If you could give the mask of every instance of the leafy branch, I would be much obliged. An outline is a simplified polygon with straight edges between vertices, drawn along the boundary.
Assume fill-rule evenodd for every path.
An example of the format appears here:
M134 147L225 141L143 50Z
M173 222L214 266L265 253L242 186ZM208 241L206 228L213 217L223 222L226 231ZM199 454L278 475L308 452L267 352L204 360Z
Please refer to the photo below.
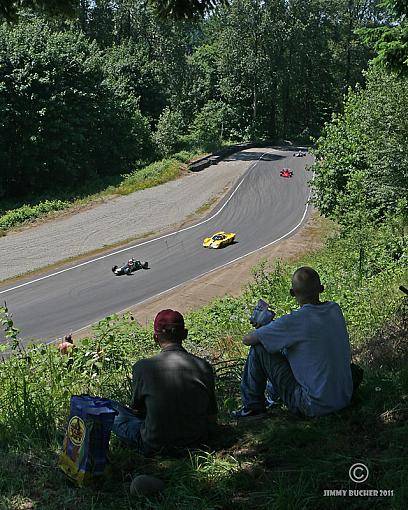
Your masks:
M9 342L3 346L0 346L0 350L4 350L4 346L7 349L11 349L15 350L19 345L18 334L19 336L20 331L18 328L14 327L14 323L12 319L12 315L9 310L5 301L4 306L0 306L0 322L4 329L5 333L5 337Z

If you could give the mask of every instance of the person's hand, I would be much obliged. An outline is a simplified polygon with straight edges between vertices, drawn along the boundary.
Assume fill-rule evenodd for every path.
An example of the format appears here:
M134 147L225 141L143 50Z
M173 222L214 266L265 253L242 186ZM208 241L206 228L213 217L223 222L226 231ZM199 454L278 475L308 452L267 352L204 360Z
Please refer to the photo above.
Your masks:
M255 333L256 332L250 332L244 336L242 340L243 344L249 346L256 345L260 343Z

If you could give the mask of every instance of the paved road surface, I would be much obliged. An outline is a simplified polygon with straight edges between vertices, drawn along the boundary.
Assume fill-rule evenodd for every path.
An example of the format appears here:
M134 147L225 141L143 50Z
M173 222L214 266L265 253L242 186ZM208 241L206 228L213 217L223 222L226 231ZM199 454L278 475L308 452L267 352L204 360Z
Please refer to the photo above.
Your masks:
M292 233L300 227L307 214L308 185L311 175L303 169L312 162L312 157L293 158L293 150L274 150L253 163L227 196L208 217L197 224L153 240L141 242L134 248L129 248L99 257L93 261L63 269L60 273L40 276L34 280L0 287L0 299L5 299L23 338L53 339L71 331L75 331L112 313L117 312L234 260ZM202 248L202 239L218 230L233 231L237 233L237 243L220 250L209 250ZM110 266L126 261L130 256L149 261L150 269L137 271L131 276L114 277ZM294 172L293 178L285 179L279 176L280 170L289 166ZM251 157L261 157L262 153L251 152Z

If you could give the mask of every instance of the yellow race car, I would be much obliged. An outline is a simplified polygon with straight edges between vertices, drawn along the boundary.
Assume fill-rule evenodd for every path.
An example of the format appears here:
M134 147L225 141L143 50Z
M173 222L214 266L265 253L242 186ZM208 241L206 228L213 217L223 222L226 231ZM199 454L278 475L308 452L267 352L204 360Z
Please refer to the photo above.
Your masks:
M227 233L222 231L216 233L211 237L204 239L203 243L203 247L210 248L220 248L232 243L235 239L236 233Z

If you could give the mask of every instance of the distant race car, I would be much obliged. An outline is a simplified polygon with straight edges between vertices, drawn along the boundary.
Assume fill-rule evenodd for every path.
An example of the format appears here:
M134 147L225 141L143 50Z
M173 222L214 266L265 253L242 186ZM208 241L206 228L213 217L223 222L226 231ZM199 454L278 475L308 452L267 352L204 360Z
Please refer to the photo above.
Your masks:
M298 150L300 151L294 153L293 156L296 157L301 157L306 156L306 152L301 150Z
M236 233L227 233L222 231L216 233L211 237L204 239L203 243L203 247L210 248L220 248L232 243L235 239Z
M148 269L148 262L146 262L142 263L141 261L137 260L136 261L133 257L130 259L125 263L121 266L114 265L112 268L112 272L117 276L123 275L125 274L130 275L131 273L140 269Z
M286 169L281 170L280 175L280 176L285 178L289 178L293 177L293 171L290 171L292 170L286 168Z

